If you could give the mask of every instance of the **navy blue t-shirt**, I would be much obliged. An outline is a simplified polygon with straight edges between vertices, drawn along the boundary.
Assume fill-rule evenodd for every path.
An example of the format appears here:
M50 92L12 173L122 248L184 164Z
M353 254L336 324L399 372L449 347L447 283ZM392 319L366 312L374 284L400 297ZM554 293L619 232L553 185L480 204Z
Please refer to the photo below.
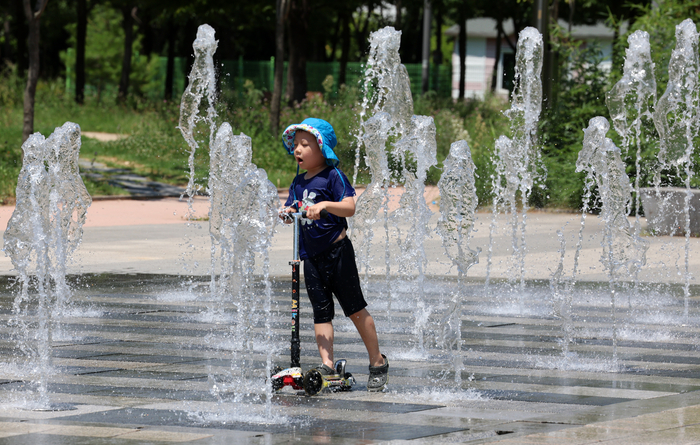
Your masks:
M293 205L300 210L305 210L316 203L323 201L341 202L344 198L355 196L356 192L345 175L338 169L329 166L308 180L304 178L305 173L296 176L290 187L289 196L285 205L289 206ZM300 256L302 260L312 257L326 250L347 226L347 219L330 214L327 218L317 220L301 219Z

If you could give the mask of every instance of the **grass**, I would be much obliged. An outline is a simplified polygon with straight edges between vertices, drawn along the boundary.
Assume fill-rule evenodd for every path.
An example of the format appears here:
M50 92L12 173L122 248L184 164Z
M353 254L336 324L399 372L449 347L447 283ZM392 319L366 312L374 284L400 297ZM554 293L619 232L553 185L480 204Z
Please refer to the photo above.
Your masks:
M103 142L83 136L80 157L86 160L99 162L111 167L126 169L152 180L182 186L187 185L189 172L188 161L189 149L177 127L179 119L179 103L150 102L131 99L128 104L119 105L104 95L99 103L95 97L88 97L81 107L62 91L61 82L40 82L36 98L35 130L47 136L67 121L78 123L83 131L115 133L127 136L116 141ZM477 186L480 202L486 203L490 187L490 162L493 140L507 130L507 122L500 111L507 105L501 100L469 101L461 104L431 96L415 100L415 113L433 116L437 128L439 165L430 170L427 182L435 184L440 177L442 161L447 156L451 142L467 138L478 170ZM269 131L269 105L261 99L263 94L250 86L242 100L236 95L223 93L217 109L218 113L217 123L230 122L235 134L244 133L252 138L254 163L266 171L271 182L281 188L287 188L297 171L294 161L282 148L280 138ZM328 102L318 96L295 107L283 107L280 126L298 122L309 116L323 117L334 125L339 143L336 152L341 160L341 166L349 177L353 172L359 111L357 89L344 88L336 102ZM12 201L21 163L22 106L18 97L10 101L0 90L0 101L5 97L4 112L0 122L0 203ZM208 176L208 128L200 125L195 132L199 146L195 159L196 183L205 189ZM110 186L107 181L85 178L86 187L93 196L121 194L121 189ZM367 183L369 178L365 167L358 176L358 184Z

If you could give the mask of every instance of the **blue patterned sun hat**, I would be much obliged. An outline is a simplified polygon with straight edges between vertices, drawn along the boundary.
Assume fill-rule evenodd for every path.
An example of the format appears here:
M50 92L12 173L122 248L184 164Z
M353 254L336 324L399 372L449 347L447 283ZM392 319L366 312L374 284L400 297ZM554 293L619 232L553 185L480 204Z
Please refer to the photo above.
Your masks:
M296 130L306 131L314 135L327 164L334 167L339 164L339 160L333 150L337 143L336 135L332 126L325 120L314 118L307 118L299 124L293 124L286 128L282 136L283 146L290 155L294 153L294 141Z

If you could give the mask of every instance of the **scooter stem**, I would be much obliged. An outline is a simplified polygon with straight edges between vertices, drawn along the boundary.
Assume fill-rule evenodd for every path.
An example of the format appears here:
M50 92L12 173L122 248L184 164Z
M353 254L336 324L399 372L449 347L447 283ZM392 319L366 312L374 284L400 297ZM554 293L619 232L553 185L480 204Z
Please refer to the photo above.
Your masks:
M300 224L299 224L302 214L300 213L293 213L294 223L293 250L293 260L289 263L292 267L292 325L291 348L291 368L300 367L300 334L299 311L299 284L300 278L299 269L300 261L299 248Z

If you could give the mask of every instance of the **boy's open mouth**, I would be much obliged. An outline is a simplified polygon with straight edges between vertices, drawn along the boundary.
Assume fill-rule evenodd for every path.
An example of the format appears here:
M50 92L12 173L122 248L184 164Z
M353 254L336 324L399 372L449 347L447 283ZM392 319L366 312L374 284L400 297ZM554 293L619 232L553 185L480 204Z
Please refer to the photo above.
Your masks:
M296 160L300 165L303 161L303 159L302 158L297 156L296 159Z

